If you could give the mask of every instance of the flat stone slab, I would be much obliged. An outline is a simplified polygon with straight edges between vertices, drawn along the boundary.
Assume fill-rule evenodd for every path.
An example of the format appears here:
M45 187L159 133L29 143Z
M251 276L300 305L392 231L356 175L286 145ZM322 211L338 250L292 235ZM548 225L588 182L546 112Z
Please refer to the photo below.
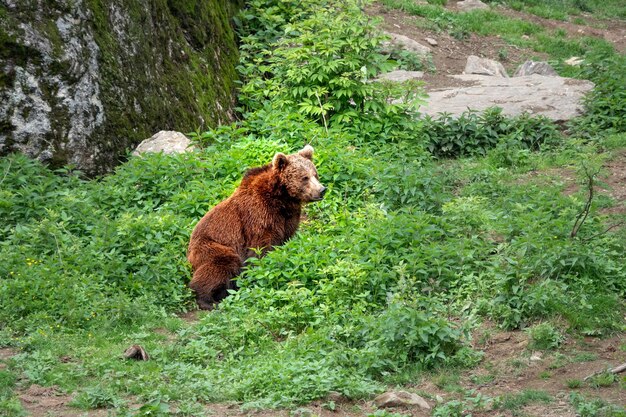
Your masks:
M504 114L513 116L528 112L535 115L541 115L556 121L565 121L582 114L584 108L582 102L584 95L593 89L594 85L591 81L560 77L547 77L537 74L526 76L508 78L469 74L449 76L464 82L468 82L468 86L430 91L427 103L420 108L421 113L433 116L445 112L457 116L469 109L481 111L494 106L502 107Z

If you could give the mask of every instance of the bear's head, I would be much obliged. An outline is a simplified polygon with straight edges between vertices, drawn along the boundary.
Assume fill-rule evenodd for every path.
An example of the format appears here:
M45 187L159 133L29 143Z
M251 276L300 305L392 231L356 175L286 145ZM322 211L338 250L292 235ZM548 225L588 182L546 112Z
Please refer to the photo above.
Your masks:
M312 161L313 154L314 150L312 146L306 145L303 149L294 154L286 155L282 153L276 153L272 162L272 168L276 173L290 196L299 201L306 202L318 201L323 199L326 189L320 182L317 171Z

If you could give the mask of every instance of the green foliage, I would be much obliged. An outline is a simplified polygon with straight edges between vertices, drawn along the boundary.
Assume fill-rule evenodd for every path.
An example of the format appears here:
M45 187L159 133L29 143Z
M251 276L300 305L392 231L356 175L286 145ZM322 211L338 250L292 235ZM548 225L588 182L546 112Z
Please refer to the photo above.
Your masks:
M471 390L467 392L462 400L454 400L443 403L437 406L433 412L433 417L456 417L471 416L474 411L480 412L483 411L492 404L494 400L479 393L475 394L475 392Z
M626 416L626 409L622 406L609 404L599 398L593 399L587 399L578 393L572 392L569 398L570 403L574 406L576 413L582 417L622 417Z
M566 382L567 387L571 389L576 389L582 387L583 383L583 381L579 379L568 379Z
M545 117L533 117L526 113L513 118L504 117L500 108L491 108L481 114L471 111L465 112L456 119L445 113L438 118L424 117L422 131L427 140L427 147L434 155L442 157L453 157L473 155L484 155L487 150L498 145L501 149L505 148L520 147L524 149L537 150L546 144L554 144L559 138L555 125Z
M548 403L553 401L553 397L544 391L532 390L525 390L515 394L508 394L501 397L497 403L497 408L507 409L509 410L516 411L529 404L539 402Z
M595 375L591 378L590 377L589 383L592 387L596 388L603 387L607 387L612 385L619 380L616 375L612 373L608 372L605 372Z
M585 134L595 136L601 131L608 130L616 132L626 132L626 90L624 86L626 82L626 75L623 70L626 65L626 55L604 54L593 55L578 75L591 80L595 83L595 89L585 98L586 114L579 119L573 121L571 129L577 135Z
M12 373L3 369L0 369L0 414L9 417L21 417L26 415L26 413L17 397L12 394L16 383L16 376Z
M529 346L531 349L548 350L558 348L562 343L565 340L560 331L548 322L544 322L533 326L527 329L527 332L530 338L530 342Z
M393 65L379 50L385 37L374 29L373 23L353 1L345 2L330 1L321 5L308 1L288 8L272 7L272 0L253 1L243 17L249 22L240 31L245 43L239 69L245 78L239 100L245 113L254 113L263 108L291 109L315 120L326 127L338 124L354 126L354 131L367 139L379 137L381 133L388 135L391 127L410 124L421 95L421 89L405 84L401 87L386 83L367 82L379 74L392 69ZM417 67L416 58L406 54L395 55L402 67ZM292 9L297 9L298 20L293 20ZM263 21L255 21L250 15L261 16ZM400 104L389 104L395 99L400 99ZM263 28L266 20L272 21L268 27Z
M118 407L121 403L120 399L116 397L113 391L109 388L101 386L97 386L92 388L88 388L84 390L72 401L72 405L79 408L89 410L87 409L107 408Z

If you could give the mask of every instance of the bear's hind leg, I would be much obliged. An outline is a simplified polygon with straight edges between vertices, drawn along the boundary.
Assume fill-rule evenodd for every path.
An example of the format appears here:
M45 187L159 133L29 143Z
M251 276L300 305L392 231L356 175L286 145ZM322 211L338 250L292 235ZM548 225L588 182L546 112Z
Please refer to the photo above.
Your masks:
M216 244L212 244L210 250L206 251L212 254L205 257L204 261L194 269L193 277L189 285L196 293L198 305L201 309L212 309L214 305L223 299L228 295L228 289L232 289L236 288L233 279L240 273L242 266L241 258L230 248Z

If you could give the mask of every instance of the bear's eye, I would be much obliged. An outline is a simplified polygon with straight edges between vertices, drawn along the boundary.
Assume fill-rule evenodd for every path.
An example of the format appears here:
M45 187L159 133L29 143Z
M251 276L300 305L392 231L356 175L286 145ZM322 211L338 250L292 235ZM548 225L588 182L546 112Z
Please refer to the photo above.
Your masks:
M307 176L305 176L303 177L302 178L303 181L308 181L309 179L309 177Z

